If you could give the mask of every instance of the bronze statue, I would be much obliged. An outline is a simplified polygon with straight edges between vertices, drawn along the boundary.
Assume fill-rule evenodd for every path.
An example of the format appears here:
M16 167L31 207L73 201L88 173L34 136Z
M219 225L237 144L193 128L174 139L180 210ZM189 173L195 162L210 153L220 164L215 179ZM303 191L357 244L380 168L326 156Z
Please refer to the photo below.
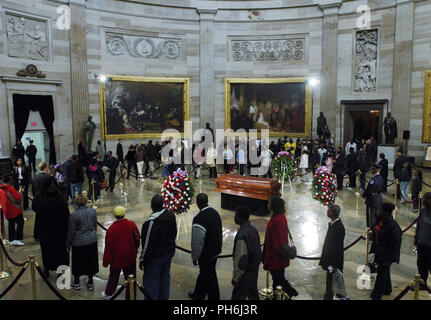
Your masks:
M394 144L395 137L396 139L397 137L397 125L396 120L392 117L391 112L388 112L387 116L384 120L383 122L385 137L385 143L388 144Z
M91 151L92 142L95 129L96 129L96 125L92 120L92 116L88 116L88 117L87 121L83 124L83 127L85 139L85 145L87 152Z
M320 140L327 138L329 138L331 135L329 128L327 124L326 118L324 117L323 112L320 112L320 114L318 118L317 119L317 134Z

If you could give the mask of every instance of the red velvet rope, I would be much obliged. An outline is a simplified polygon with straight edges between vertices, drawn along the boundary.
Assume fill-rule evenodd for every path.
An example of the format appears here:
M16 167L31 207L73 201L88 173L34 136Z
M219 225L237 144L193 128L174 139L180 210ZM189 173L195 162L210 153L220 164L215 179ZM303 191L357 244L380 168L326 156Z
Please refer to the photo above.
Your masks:
M27 262L19 263L12 259L6 249L3 243L3 239L1 237L0 239L0 244L1 248L3 251L8 260L14 265L18 267L20 267L24 266Z

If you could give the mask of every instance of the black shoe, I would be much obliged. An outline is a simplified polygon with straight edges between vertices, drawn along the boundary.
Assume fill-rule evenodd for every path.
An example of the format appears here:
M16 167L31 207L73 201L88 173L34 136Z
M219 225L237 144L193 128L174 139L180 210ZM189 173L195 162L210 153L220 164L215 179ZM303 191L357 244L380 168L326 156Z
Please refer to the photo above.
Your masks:
M382 299L381 295L379 295L372 293L370 296L372 300L381 300Z

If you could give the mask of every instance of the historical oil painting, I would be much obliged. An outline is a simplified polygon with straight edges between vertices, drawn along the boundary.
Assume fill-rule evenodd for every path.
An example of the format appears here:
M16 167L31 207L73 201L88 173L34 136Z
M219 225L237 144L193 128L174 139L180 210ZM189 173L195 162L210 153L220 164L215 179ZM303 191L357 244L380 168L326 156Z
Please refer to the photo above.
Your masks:
M184 134L184 121L189 120L189 79L185 78L153 78L143 77L107 76L105 83L101 85L100 89L101 99L101 111L103 128L107 139L114 139L122 137L126 138L155 137L161 137L163 131L167 129L174 129Z
M275 78L253 79L247 78L237 79L225 79L225 90L226 128L230 128L234 130L244 129L248 132L251 128L259 130L268 129L271 136L306 137L310 135L311 127L311 89L305 78Z

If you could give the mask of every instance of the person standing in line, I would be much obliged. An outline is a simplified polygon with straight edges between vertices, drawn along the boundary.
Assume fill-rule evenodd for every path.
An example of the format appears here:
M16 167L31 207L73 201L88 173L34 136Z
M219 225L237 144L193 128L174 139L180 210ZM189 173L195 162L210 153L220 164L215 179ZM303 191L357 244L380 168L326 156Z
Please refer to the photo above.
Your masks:
M33 140L29 140L30 145L28 146L27 147L25 152L29 160L29 165L30 171L32 171L36 172L36 158L37 150L36 146L33 145L34 141Z
M399 178L400 185L400 189L402 197L400 204L405 203L407 203L411 179L412 177L412 171L410 162L405 162L403 165L402 172L401 170L401 175Z
M2 179L4 183L0 185L0 202L2 210L2 213L8 221L8 236L9 244L15 246L22 246L25 244L21 241L23 238L23 233L24 221L22 203L22 196L13 186L13 177L10 175L5 175Z
M116 220L107 230L105 238L105 246L103 258L103 267L107 268L109 265L109 278L105 289L101 294L102 298L108 300L112 297L116 290L120 275L122 270L126 282L130 274L136 278L136 260L138 251L140 244L140 234L135 222L132 221L125 218L126 210L123 206L118 206L114 208L113 214ZM130 290L126 290L126 300L129 300Z
M387 192L388 174L388 161L389 160L385 159L385 155L382 152L379 156L380 160L378 163L382 168L380 174L383 180L383 184L382 193L386 193Z
M106 166L109 170L109 184L107 189L106 187L106 191L108 191L108 190L112 193L115 187L115 180L119 161L114 157L112 155L112 151L108 151L105 157L104 162L104 166Z
M327 211L327 215L330 220L326 236L324 242L321 257L319 264L323 269L327 271L326 280L326 289L324 297L324 300L333 300L334 296L333 287L332 288L333 275L337 269L343 272L344 260L344 247L345 229L340 217L341 208L337 205L331 205ZM338 294L337 299L344 299L347 297L339 296Z
M336 176L337 184L337 190L342 190L343 188L344 174L345 176L346 167L344 155L342 154L342 150L340 146L337 151L337 154L335 159L333 160L334 164L334 172Z
M143 224L141 232L142 249L140 257L139 268L144 271L143 284L151 298L155 300L169 300L170 288L170 272L172 259L175 253L175 241L177 234L177 230L176 219L173 213L164 207L163 199L161 195L157 194L151 199L151 208L153 212Z
M138 173L136 159L136 152L137 152L134 146L131 144L129 147L129 149L126 155L127 167L127 175L126 179L128 179L130 178L130 174L132 167L134 170L136 180L138 180Z
M80 164L81 162L81 167L85 167L87 164L87 152L85 147L82 141L83 140L79 140L78 149L78 157ZM92 150L88 150L89 152Z
M305 147L302 152L300 160L299 167L298 167L301 171L301 176L302 174L301 181L308 181L308 178L304 178L304 177L306 174L308 168L309 162L308 151L306 147Z
M172 159L169 155L169 153L167 153L165 157L162 153L161 158L163 165L163 173L162 178L165 179L169 177L170 176L170 172L169 167L172 160Z
M122 142L124 140L120 139L119 140L116 147L116 155L119 162L124 166L124 154Z
M139 182L144 182L143 165L144 167L144 154L143 147L141 146L139 146L135 157L138 173L137 177Z
M345 147L345 154L348 155L350 154L350 148L353 148L353 153L356 154L356 151L357 147L355 141L354 143L354 139L352 139L348 142L347 143Z
M16 162L16 166L13 167L14 188L19 192L21 187L22 189L23 201L23 209L24 211L28 209L29 205L28 190L30 182L30 175L29 168L23 164L23 163L22 159L18 158Z
M323 144L321 144L318 150L319 156L319 166L322 166L322 164L324 160L325 156L327 152L327 151L325 147Z
M98 140L97 142L96 149L97 157L97 161L99 164L103 164L103 159L105 155L105 151L101 141L102 140Z
M95 210L86 206L88 199L86 196L78 194L75 198L75 203L77 208L70 216L68 226L68 231L66 239L66 247L68 252L72 251L72 274L74 277L71 284L71 288L75 290L81 290L80 280L80 276L84 275L88 276L87 288L91 291L94 290L94 285L93 276L99 272L98 250L97 243L97 215Z
M397 222L393 219L392 214L395 207L392 203L383 203L379 212L378 221L374 228L374 238L370 252L375 254L374 263L378 264L377 271L377 276L375 282L374 288L370 296L374 300L381 300L382 295L389 295L392 293L392 289L390 273L390 268L392 263L399 263L400 259L400 251L402 239L402 231Z
M417 212L419 207L419 200L420 202L419 195L421 191L422 193L422 186L423 180L422 175L422 171L418 170L415 170L414 175L414 177L412 185L412 190L413 212Z
M152 178L150 179L156 178L155 168L157 156L155 147L151 140L150 139L147 145L146 144L145 155L148 162L147 168L145 174L147 175L148 173L148 169L151 174L152 174L150 178Z
M34 237L40 244L45 277L49 277L49 272L52 271L56 272L58 267L64 265L69 266L69 255L66 248L66 238L68 230L68 225L70 217L70 212L65 198L54 177L42 180L41 190L33 201L33 209L36 213L34 228Z
M40 191L41 187L42 184L45 179L50 179L51 177L50 170L47 162L40 162L38 166L40 172L33 179L31 184L33 197L34 199Z
M398 149L397 152L397 158L395 161L393 168L393 173L394 179L400 179L403 167L404 164L409 161L408 160L407 157L403 156L402 149ZM400 184L398 184L397 187L397 198L400 199L401 199L401 193Z
M217 166L216 162L217 156L217 150L215 147L214 141L213 143L212 141L209 150L208 148L206 159L207 163L209 167L209 177L212 178L217 178Z
M285 213L285 203L283 199L274 197L269 201L269 208L272 213L270 220L267 225L266 229L263 253L263 269L270 272L273 280L273 292L275 292L277 286L282 286L284 292L291 297L297 296L298 292L291 285L285 277L285 268L289 267L290 263L289 259L280 257L280 250L283 243L289 244L288 225Z
M414 244L417 248L417 263L418 271L424 283L420 285L420 290L427 290L427 283L428 275L431 271L431 192L426 192L423 197L424 207L421 212L419 218L417 222L414 239Z
M332 173L334 164L334 160L333 155L332 153L328 153L328 155L325 161L325 166L329 169L330 173Z
M234 219L236 224L240 226L234 240L233 257L233 271L232 284L234 287L232 293L232 300L244 300L248 298L250 300L259 300L259 294L257 288L259 266L262 259L262 251L260 245L260 239L259 234L255 227L250 223L249 219L250 213L248 208L239 206L236 210Z
M199 273L194 290L188 294L191 299L196 300L204 300L208 294L208 300L220 300L220 294L216 270L216 265L218 257L222 250L222 223L219 213L213 208L208 205L208 196L204 193L197 194L196 202L200 212L194 218L192 224L192 232L191 255L194 266L199 265Z
M82 192L82 187L84 180L83 168L80 161L78 160L78 156L73 154L72 158L72 162L67 168L67 178L70 185L71 191L72 205L75 205L74 200L76 194L81 194Z
M318 151L318 147L316 146L314 146L312 150L312 152L310 158L310 168L312 169L313 175L318 167L320 162L320 155Z
M93 201L93 190L94 192L94 201L98 200L100 196L100 192L102 185L103 184L105 180L105 176L101 167L98 166L97 162L94 158L87 169L87 176L89 184L88 194L88 198ZM92 180L94 180L94 191L93 189Z
M349 177L349 183L348 187L355 189L356 187L356 175L358 168L356 156L355 152L353 147L350 147L348 156L346 158L346 162L347 174Z

